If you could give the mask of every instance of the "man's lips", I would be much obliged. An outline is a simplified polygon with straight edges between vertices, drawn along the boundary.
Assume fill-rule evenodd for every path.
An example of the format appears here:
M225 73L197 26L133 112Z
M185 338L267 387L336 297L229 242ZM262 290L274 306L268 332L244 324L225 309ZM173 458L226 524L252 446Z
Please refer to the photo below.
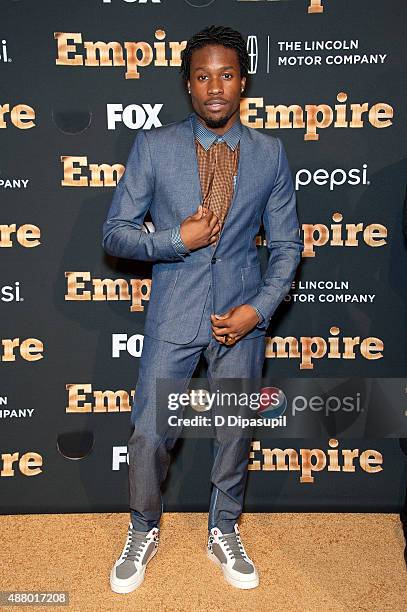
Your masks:
M224 101L219 100L215 100L213 101L209 101L204 104L209 108L209 109L214 111L219 110L221 110L227 103Z

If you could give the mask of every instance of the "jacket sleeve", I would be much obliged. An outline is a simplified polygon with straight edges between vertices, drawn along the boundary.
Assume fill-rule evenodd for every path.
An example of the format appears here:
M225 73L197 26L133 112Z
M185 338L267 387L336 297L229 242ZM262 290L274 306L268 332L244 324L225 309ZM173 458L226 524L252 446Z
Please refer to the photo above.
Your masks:
M300 262L303 249L303 242L301 238L296 208L296 200L294 187L290 170L284 147L281 140L277 138L279 147L278 162L278 168L274 185L263 213L262 220L266 236L269 255L267 268L258 294L247 303L258 309L264 318L256 327L267 329L272 316L278 306L290 289L297 267Z
M142 226L144 218L151 204L154 194L154 174L147 137L143 130L139 130L132 146L124 173L115 189L107 218L103 226L103 233L102 246L107 253L114 256L131 259L148 261L165 260L183 260L186 255L176 248L173 236L173 228L156 231L150 234L143 231Z

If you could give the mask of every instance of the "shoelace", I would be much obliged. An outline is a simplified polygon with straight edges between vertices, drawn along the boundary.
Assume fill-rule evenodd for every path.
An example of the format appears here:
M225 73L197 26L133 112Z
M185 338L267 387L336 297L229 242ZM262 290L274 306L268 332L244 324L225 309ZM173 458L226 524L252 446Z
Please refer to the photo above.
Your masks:
M239 536L234 533L224 535L219 538L221 541L225 543L227 548L231 553L235 559L242 559L247 561L247 556L245 552L244 548Z
M131 560L138 561L143 549L143 545L147 543L147 537L141 533L138 533L134 530L128 529L128 541L122 554L123 560Z

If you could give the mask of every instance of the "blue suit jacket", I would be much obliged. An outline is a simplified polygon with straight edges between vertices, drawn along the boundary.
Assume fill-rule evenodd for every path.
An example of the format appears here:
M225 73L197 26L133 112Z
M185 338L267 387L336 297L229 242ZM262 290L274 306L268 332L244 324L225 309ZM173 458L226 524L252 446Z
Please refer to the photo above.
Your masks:
M295 195L290 169L281 140L243 125L241 138L237 180L231 204L217 243L180 255L176 250L171 239L172 228L194 213L203 199L202 195L191 119L191 115L182 120L148 131L138 131L128 159L125 171L115 190L107 218L103 226L103 249L112 256L153 262L151 293L146 317L144 334L178 344L188 343L195 338L202 318L204 302L211 284L213 289L213 312L220 314L234 306L247 303L257 307L265 318L241 340L264 334L276 308L288 292L301 256L303 245L299 232ZM255 241L261 222L264 226L269 254L268 264L263 279ZM142 224L148 209L155 227L155 233L147 234L142 229Z

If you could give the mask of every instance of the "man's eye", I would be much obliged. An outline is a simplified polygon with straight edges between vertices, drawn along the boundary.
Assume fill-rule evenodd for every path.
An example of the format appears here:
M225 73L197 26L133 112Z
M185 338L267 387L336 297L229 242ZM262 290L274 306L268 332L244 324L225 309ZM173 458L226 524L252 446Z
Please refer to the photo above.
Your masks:
M225 76L229 76L232 77L232 74L230 73L224 73Z
M205 75L200 75L199 77L198 75L198 80L202 79L200 78L205 78Z

